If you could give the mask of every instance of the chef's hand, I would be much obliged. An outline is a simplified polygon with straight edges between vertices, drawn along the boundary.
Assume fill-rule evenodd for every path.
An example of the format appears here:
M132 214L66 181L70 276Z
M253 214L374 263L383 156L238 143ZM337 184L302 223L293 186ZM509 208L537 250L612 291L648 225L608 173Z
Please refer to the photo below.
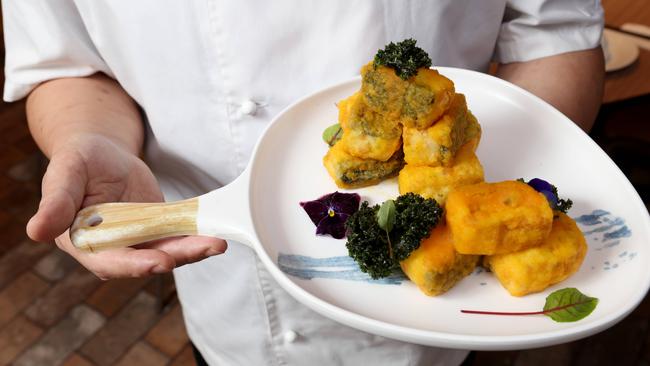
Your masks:
M70 240L68 230L76 214L81 208L98 203L123 201L128 202L155 202L164 200L156 180L148 167L138 157L103 135L90 133L75 136L68 141L65 146L53 153L42 183L42 198L37 213L32 217L27 226L27 233L32 240L44 242L55 240L58 247L68 253L101 279L107 279L125 277L138 277L168 272L178 266L198 261L210 256L223 253L226 249L226 242L220 239L194 236L161 240L140 245L136 247L115 249L92 253L80 251L73 246Z

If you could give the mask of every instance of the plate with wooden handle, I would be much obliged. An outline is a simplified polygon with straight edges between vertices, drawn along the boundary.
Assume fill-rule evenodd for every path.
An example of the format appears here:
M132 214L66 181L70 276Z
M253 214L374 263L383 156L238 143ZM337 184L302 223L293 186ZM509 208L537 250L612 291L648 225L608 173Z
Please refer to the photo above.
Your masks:
M540 293L518 298L510 296L490 273L478 270L441 296L428 298L404 277L374 282L359 270L347 255L345 241L315 234L315 227L298 203L338 190L321 163L328 147L321 139L322 131L337 120L336 103L357 91L360 85L359 77L338 84L301 99L284 110L270 124L256 145L249 165L235 181L219 189L185 201L165 203L110 203L87 207L80 211L71 229L72 242L81 250L108 250L169 236L199 234L234 240L250 246L273 277L287 292L308 307L343 324L376 334L413 343L451 348L502 350L541 347L573 340L593 334L614 324L634 309L644 297L650 284L650 217L638 194L618 168L596 144L567 118L542 100L507 82L478 72L440 67L439 71L454 81L457 91L466 95L468 105L483 127L483 137L477 153L484 167L487 181L540 177L558 185L562 196L571 198L575 203L568 215L577 219L590 247L581 269L567 280ZM562 287L573 287L600 300L598 306L590 316L575 323L557 323L542 315L518 318L465 314L460 309L502 311L541 311L547 294ZM373 204L398 195L396 180L392 179L375 186L352 190Z

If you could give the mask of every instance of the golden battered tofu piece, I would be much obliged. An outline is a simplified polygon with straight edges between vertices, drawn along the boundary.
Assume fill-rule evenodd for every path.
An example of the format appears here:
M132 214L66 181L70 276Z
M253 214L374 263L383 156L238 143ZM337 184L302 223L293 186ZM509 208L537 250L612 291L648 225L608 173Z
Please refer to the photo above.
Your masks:
M419 248L414 251L404 260L400 262L400 266L409 279L413 282L428 296L435 296L444 293L465 277L471 273L477 264L479 256L458 254L453 247L451 235L447 226L442 221L432 231L429 237L422 241Z
M476 144L474 150L476 150L482 134L482 130L480 125L476 117L468 109L467 113L467 117L468 121L464 132L465 136L468 141L475 140Z
M354 95L339 103L339 119L343 132L343 137L338 143L344 145L347 152L356 157L364 159L373 159L383 161L389 160L401 146L401 139L402 129L397 119L391 120L369 108L365 103L359 93L355 93Z
M464 95L456 94L449 110L446 114L430 127L422 130L404 126L403 135L403 146L406 163L411 165L448 166L452 164L453 159L459 148L473 138L480 134L480 127L477 120L469 114Z
M366 104L374 110L383 114L388 118L398 121L401 117L404 98L408 84L397 75L393 69L385 66L375 66L373 60L362 67L361 72L362 80L361 89L361 93Z
M457 187L478 183L484 181L484 173L480 162L474 152L476 147L477 141L473 140L464 145L458 152L453 164L447 167L443 166L432 167L428 166L416 166L408 164L399 172L398 182L400 194L404 194L410 192L416 193L426 198L434 198L439 204L443 205L446 200L449 193Z
M422 129L429 127L449 110L454 94L454 85L452 81L441 75L436 70L425 68L419 68L417 74L406 81L397 76L393 69L385 66L376 66L371 62L362 67L361 73L362 77L361 91L367 105L375 111L384 115L389 119L399 119L404 126Z
M415 76L410 79L404 99L401 122L406 127L410 127L420 129L424 129L429 127L448 111L451 106L455 93L454 83L449 79L439 74L436 70L425 68L420 68Z
M376 184L383 180L397 175L403 164L403 154L400 149L386 162L369 159L362 159L349 155L340 141L329 149L323 160L323 162L329 174L335 181L338 187L343 188L352 188L366 186Z
M481 183L457 188L449 194L446 204L446 219L452 233L456 250L461 253L487 255L510 253L540 245L549 235L553 219L553 213L547 200L543 194L539 193L525 183L514 181L506 181L497 183Z
M550 286L565 280L579 269L586 255L587 245L584 237L574 221L564 213L558 212L558 217L553 222L550 234L544 242L539 246L512 253L489 256L485 257L485 263L492 271L500 282L512 296L520 296L541 291Z

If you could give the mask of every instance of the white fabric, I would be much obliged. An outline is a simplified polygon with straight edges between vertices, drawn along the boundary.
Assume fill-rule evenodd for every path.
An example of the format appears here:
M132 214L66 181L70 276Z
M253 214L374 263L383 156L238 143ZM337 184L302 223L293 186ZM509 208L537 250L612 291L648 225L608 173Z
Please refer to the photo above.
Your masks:
M230 182L244 169L259 134L274 115L299 96L358 74L360 67L388 42L411 37L432 56L435 65L485 70L492 59L504 62L522 61L563 52L592 48L599 43L603 19L599 2L591 0L491 0L392 1L388 0L278 0L274 1L160 0L8 0L2 1L7 52L4 100L13 101L23 97L40 82L55 78L87 75L100 71L114 77L145 111L148 122L146 157L169 200L195 196ZM231 242L227 253L174 271L190 337L212 365L436 365L457 364L465 357L466 351L451 351L406 344L362 333L325 319L297 303L275 284L248 248Z

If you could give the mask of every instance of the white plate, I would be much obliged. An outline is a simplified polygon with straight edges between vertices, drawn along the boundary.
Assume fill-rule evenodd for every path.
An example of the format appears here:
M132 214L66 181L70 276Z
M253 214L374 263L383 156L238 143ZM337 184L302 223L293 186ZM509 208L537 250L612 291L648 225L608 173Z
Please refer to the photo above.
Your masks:
M624 68L632 64L639 56L639 50L633 38L620 32L608 29L605 29L603 35L603 50L605 58L605 67L607 72L616 71Z
M585 134L561 113L528 92L494 77L471 71L440 67L439 71L454 81L457 91L466 94L468 105L483 127L483 137L477 153L484 167L486 180L492 182L510 179L541 177L555 184L561 195L575 201L569 215L579 218L590 248L579 272L567 280L540 293L518 298L510 296L490 273L476 271L442 296L428 298L407 280L371 281L351 264L343 240L315 236L315 228L298 203L338 190L321 163L328 147L321 139L322 131L337 120L336 103L355 92L360 86L359 78L331 87L299 101L280 114L270 126L258 144L250 169L250 206L255 234L252 240L262 244L257 250L262 260L281 285L298 300L320 313L347 325L384 336L425 345L482 350L507 350L547 346L584 337L606 329L631 312L643 298L650 284L650 220L648 212L630 183L605 153ZM594 312L583 320L572 323L557 323L544 316L511 317L461 314L460 309L503 311L536 311L542 309L546 295L563 287L574 287L601 300ZM376 186L355 190L366 200L378 202L397 195L396 181L392 180Z

